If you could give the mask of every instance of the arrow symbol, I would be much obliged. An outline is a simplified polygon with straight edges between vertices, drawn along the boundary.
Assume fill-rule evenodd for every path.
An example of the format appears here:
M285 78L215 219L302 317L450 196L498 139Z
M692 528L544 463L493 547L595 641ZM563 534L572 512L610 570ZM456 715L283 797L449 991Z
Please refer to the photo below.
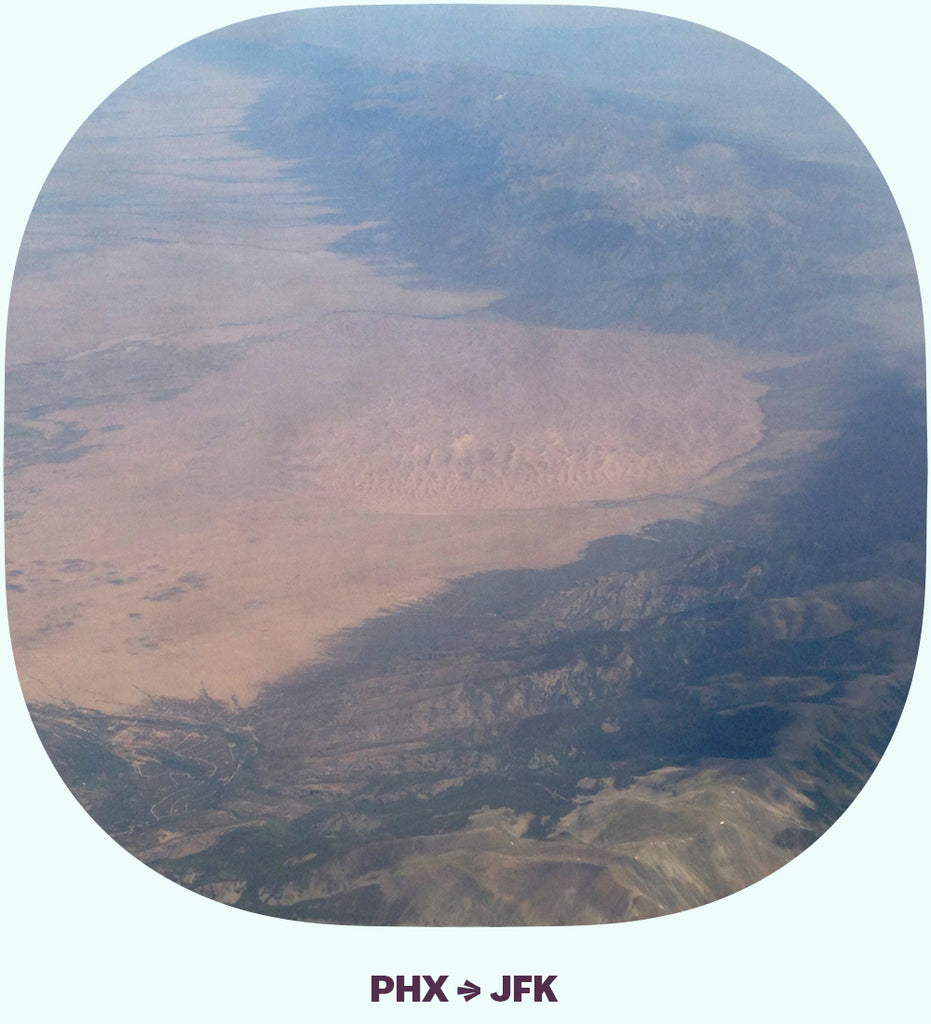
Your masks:
M481 988L467 979L462 985L457 988L457 994L464 996L466 1002L479 995L481 991Z

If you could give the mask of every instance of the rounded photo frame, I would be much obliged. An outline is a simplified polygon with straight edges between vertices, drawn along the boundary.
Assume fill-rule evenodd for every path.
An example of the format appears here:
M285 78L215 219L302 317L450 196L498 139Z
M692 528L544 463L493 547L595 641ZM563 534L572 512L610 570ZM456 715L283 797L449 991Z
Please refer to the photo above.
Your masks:
M191 586L193 589L197 589L198 585L197 581L192 580L191 582ZM154 600L158 597L159 594L164 592L156 591L151 592L155 595ZM733 736L725 740L725 742L734 742L737 740L733 740ZM742 749L740 749L735 753L746 753L748 752ZM15 581L19 578L17 577L12 581L14 585L14 586L18 586ZM605 501L616 500L618 499L614 499L606 498L608 499L602 499ZM170 601L172 599L170 598L166 598L166 603ZM460 508L453 511L457 512L461 512ZM729 748L724 752L730 751L732 754L733 752L732 750L731 752ZM656 543L654 542L656 541L652 540L648 543ZM482 809L480 808L476 808L476 810L480 811ZM594 330L602 330L601 328L597 328ZM485 806L483 802L481 806L481 808ZM566 330L575 330L572 328L570 328ZM509 922L502 922L505 924L511 923ZM370 922L360 922L363 923L372 923ZM749 568L751 569L755 566L751 566ZM450 510L444 510L443 511L447 512ZM15 649L15 641L14 643L14 651ZM720 754L720 750L716 753ZM459 923L457 922L449 922L452 923ZM14 622L15 620L15 614L14 616ZM348 923L346 922L341 922L344 923Z

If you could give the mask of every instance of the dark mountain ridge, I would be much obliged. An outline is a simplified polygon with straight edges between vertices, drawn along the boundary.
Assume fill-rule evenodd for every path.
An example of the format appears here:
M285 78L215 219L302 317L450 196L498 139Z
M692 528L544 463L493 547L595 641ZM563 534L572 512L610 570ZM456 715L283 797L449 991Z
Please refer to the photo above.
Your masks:
M272 82L254 106L240 138L286 162L334 212L331 219L362 225L335 246L337 250L413 270L422 285L506 289L495 308L507 317L565 327L602 327L634 324L665 332L708 331L754 348L808 349L813 331L820 341L846 342L861 326L852 308L822 309L824 294L866 302L874 297L876 282L851 271L851 264L902 236L899 216L883 179L838 117L848 142L844 157L831 149L802 157L782 151L783 130L766 139L724 118L711 128L682 97L651 101L616 84L602 89L559 77L451 58L426 63L368 58L299 40L277 45ZM198 45L215 60L260 71L232 37ZM903 250L887 268L894 280L905 282L910 257ZM756 54L761 70L773 62Z
M90 812L133 852L180 882L262 912L319 920L351 920L358 923L426 923L432 912L396 892L410 859L458 857L471 849L478 862L466 875L486 909L465 911L461 887L444 923L555 923L593 919L588 902L554 908L547 893L520 901L500 892L483 843L510 833L510 870L534 874L550 856L602 871L647 844L642 827L624 825L631 815L662 819L659 835L711 827L694 802L741 798L750 817L731 838L675 855L676 870L714 873L715 882L667 900L641 893L641 868L613 877L609 889L633 917L683 908L769 872L821 833L853 799L887 745L909 684L920 626L923 585L920 436L924 409L908 387L889 379L881 403L867 402L794 493L780 494L762 486L743 505L710 513L703 523L658 523L638 536L598 540L578 562L550 570L497 573L456 581L441 596L372 621L335 641L329 660L272 686L244 709L214 701L158 702L129 719L71 708L35 708L37 726L57 765ZM588 837L585 807L605 804L612 839ZM730 875L718 863L732 843L755 845ZM862 441L866 435L885 442L884 458ZM895 433L883 428L894 409Z

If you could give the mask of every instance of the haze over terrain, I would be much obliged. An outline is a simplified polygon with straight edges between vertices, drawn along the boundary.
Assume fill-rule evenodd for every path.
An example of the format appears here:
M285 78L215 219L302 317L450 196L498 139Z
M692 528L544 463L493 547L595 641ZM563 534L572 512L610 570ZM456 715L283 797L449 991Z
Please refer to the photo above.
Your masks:
M43 189L25 236L12 297L7 354L6 488L8 601L16 666L38 728L55 765L95 820L144 861L205 895L264 913L347 923L484 924L590 923L653 916L716 899L773 871L829 827L869 776L892 732L913 671L924 590L924 363L918 291L906 235L882 177L842 119L788 71L732 40L672 19L596 9L398 7L300 12L248 22L194 41L145 69L101 105L68 146Z

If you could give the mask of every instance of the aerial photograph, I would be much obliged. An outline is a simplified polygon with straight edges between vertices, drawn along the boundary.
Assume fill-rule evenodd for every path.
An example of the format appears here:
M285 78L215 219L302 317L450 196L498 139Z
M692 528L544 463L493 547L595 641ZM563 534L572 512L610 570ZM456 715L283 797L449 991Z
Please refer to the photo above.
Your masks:
M565 6L400 5L322 8L259 17L194 39L138 71L89 116L55 163L29 219L13 281L6 349L4 478L7 599L15 669L38 736L58 774L99 828L152 870L212 901L275 918L336 925L471 926L605 925L660 917L713 903L761 880L806 851L842 816L875 770L897 726L915 670L924 601L926 494L925 350L916 266L897 205L873 158L838 112L795 73L747 44L687 21L629 10Z

